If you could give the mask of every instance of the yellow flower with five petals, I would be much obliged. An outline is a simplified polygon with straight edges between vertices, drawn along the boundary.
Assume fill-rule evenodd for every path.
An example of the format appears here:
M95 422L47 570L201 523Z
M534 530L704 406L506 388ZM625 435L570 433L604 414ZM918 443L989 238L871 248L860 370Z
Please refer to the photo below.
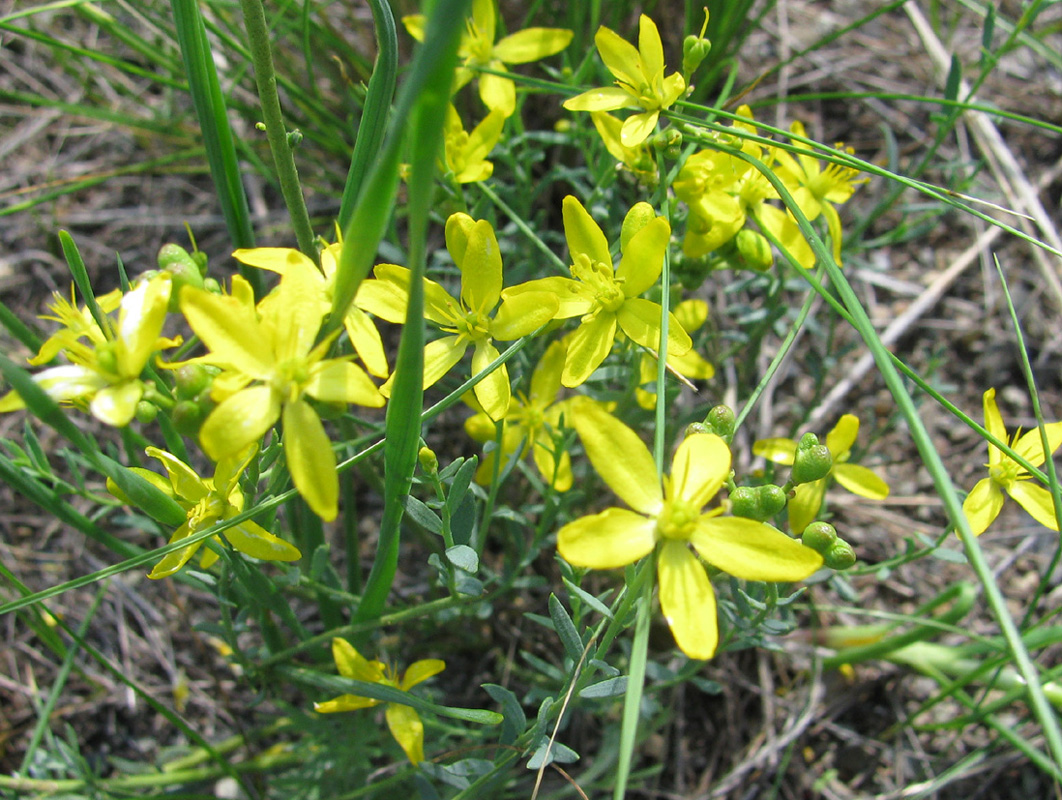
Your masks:
M320 281L309 277L303 269L286 274L278 287L255 307L249 304L246 282L235 276L233 295L221 296L188 286L181 291L181 309L191 327L211 352L193 361L221 366L226 372L214 384L226 386L226 395L202 424L199 443L213 460L231 457L262 437L278 420L282 418L286 462L296 488L314 512L329 522L338 515L338 482L335 457L320 417L306 398L325 402L380 407L386 402L364 371L347 358L326 358L334 336L314 345L327 307L322 303Z
M656 24L647 15L641 15L639 22L639 47L635 47L610 29L601 26L595 36L595 44L604 63L617 80L615 86L592 89L565 101L563 107L572 111L609 111L625 108L642 109L624 121L620 136L622 144L627 147L634 147L647 139L656 127L660 112L669 107L686 91L684 78L677 71L666 77L662 43Z
M963 504L963 509L974 535L982 534L1000 513L1004 500L1004 492L1008 494L1038 522L1051 530L1059 531L1051 494L1044 488L1034 483L1028 471L1012 458L1006 455L997 447L989 443L988 477L981 479L972 489ZM1037 427L1022 434L1020 430L1008 439L1005 426L995 399L995 389L991 388L983 394L985 429L999 440L1009 444L1014 451L1035 468L1045 463L1045 454L1040 431ZM1062 422L1044 424L1050 451L1053 455L1062 443Z
M438 283L425 278L425 317L448 335L431 342L425 347L423 384L426 389L439 380L463 357L469 346L473 346L472 375L477 375L500 355L493 340L509 341L531 334L554 317L558 308L557 297L548 291L529 292L514 298L503 299L501 254L493 228L487 220L473 220L468 214L456 213L447 220L445 232L447 248L461 273L460 300L455 299ZM375 279L362 282L356 301L362 308L387 321L400 324L405 323L411 272L397 265L382 264L374 268ZM474 392L483 410L494 420L503 419L509 407L511 392L507 368L503 365L475 385ZM393 376L380 389L389 396Z
M618 329L636 344L655 352L659 346L662 312L660 304L639 297L659 279L670 238L670 226L666 218L654 215L648 203L638 203L627 213L621 238L622 260L615 269L605 234L575 196L566 196L563 202L562 213L566 238L570 253L572 278L554 277L533 280L502 292L508 299L525 292L550 293L559 299L558 320L579 317L581 324L571 336L561 382L570 389L584 383L613 348ZM674 314L669 314L667 354L681 356L690 350L692 341Z
M219 521L230 519L243 511L244 497L237 481L257 451L257 445L252 444L239 453L218 462L212 479L201 478L191 467L169 452L153 447L146 448L147 455L161 461L167 473L167 479L150 470L135 467L131 469L180 504L187 512L187 520L171 536L169 544L176 543L212 526ZM252 520L246 520L226 529L221 533L236 550L258 559L270 561L294 561L301 558L301 552L294 546L270 533ZM167 577L179 571L202 545L201 541L168 554L156 564L148 577L154 579ZM207 570L217 559L217 554L207 548L201 559L201 567ZM109 478L106 484L109 491L124 502L133 504Z
M594 468L609 487L634 510L614 508L567 523L558 533L558 551L571 565L596 569L611 569L631 564L659 548L657 567L660 605L680 649L692 659L712 658L719 642L715 594L701 560L740 579L758 581L786 582L804 580L822 566L823 556L764 523L737 517L721 516L723 509L703 510L724 484L730 472L731 452L722 439L713 434L694 434L685 439L674 454L670 475L659 479L650 452L634 432L598 406L586 404L572 420Z
M383 685L405 691L439 673L445 669L445 663L438 659L428 659L414 662L400 678L382 662L367 660L346 640L337 637L332 639L332 652L339 674L346 678ZM411 707L397 703L387 703L385 716L390 732L414 765L424 761L423 738L423 725L416 711ZM383 701L350 694L345 694L328 701L314 704L314 709L319 713L331 713L351 711L378 706Z

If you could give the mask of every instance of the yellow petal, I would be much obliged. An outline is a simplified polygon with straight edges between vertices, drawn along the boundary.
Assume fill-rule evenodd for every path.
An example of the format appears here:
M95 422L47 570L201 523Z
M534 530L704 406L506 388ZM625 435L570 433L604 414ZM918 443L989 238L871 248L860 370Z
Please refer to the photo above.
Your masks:
M661 39L657 27L651 18L642 13L639 19L639 54L642 67L641 71L644 77L650 81L654 81L658 76L662 76L665 66Z
M832 473L838 483L849 491L862 497L875 500L885 499L889 493L889 485L872 471L859 465L844 463L834 465Z
M484 411L494 420L501 420L509 409L511 394L510 385L506 366L504 364L485 377L474 387L474 393ZM472 359L472 375L475 376L482 372L499 356L499 351L489 342L484 341L476 343Z
M566 354L566 344L562 341L558 340L551 343L537 364L532 374L529 398L531 402L545 405L553 402L560 391L561 385L560 380Z
M160 460L167 472L172 489L171 496L175 493L180 498L195 503L207 496L210 492L209 488L192 468L172 454L155 447L148 447L145 451L149 457Z
M725 442L715 434L694 434L685 438L676 451L672 462L671 473L672 496L686 501L699 509L703 508L719 490L729 475L732 454Z
M117 427L123 427L129 424L135 416L137 405L142 398L144 389L143 384L139 379L123 381L114 385L105 387L97 391L90 403L90 412L98 419L107 424Z
M825 494L828 479L824 478L819 480L797 486L795 492L795 497L788 502L788 517L790 532L794 535L800 534L818 516Z
M659 115L659 110L652 110L630 116L625 120L621 129L621 142L625 147L632 148L644 142L650 135L655 130Z
M301 558L301 552L291 544L267 531L249 519L223 531L222 535L229 541L233 548L254 558L267 561L295 561Z
M982 534L998 516L1002 508L1004 497L1002 492L991 478L984 478L978 482L967 496L963 504L963 511L967 518L972 532L976 535Z
M753 453L775 463L791 466L794 462L797 444L793 439L777 438L754 441L753 448Z
M985 428L990 434L1003 443L1008 443L1005 426L998 408L995 398L995 388L990 388L984 392L983 401ZM1003 458L1002 451L993 445L988 444L990 466L998 465Z
M448 373L464 354L468 344L467 340L457 336L450 336L430 342L426 346L424 352L424 373L423 382L424 388L428 388ZM388 382L388 385L392 382L393 376Z
M555 319L567 319L584 315L590 311L595 302L593 291L580 282L564 277L551 277L529 281L502 290L503 301L527 293L551 293L557 298L558 306Z
M582 403L572 413L571 422L577 431L593 467L609 487L633 509L647 515L657 514L663 502L663 494L653 458L636 433L605 410L598 403Z
M268 386L256 386L239 391L226 399L214 409L204 422L200 431L200 442L208 456L216 461L239 452L245 447L261 438L272 426L280 415L280 403L276 392Z
M621 280L624 294L628 297L638 297L654 285L661 274L665 254L669 244L671 230L668 221L661 215L651 220L634 235L625 247L622 259L616 271L616 278Z
M516 104L516 96L515 85L511 79L488 73L481 73L479 77L479 96L488 109L499 112L505 117L509 117L515 112ZM504 71L504 65L499 61L494 61L489 66L500 71Z
M427 659L414 662L406 671L398 685L401 690L406 691L418 684L441 672L445 669L445 662L439 659Z
M344 319L344 326L352 345L369 373L379 378L386 378L389 373L388 363L379 332L370 318L359 308L355 305L350 305Z
M617 320L624 333L636 343L654 352L659 348L661 308L657 303L641 298L627 298L617 313ZM683 355L689 352L692 347L692 341L677 319L669 313L667 353L671 355Z
M710 517L706 515L702 517L690 539L700 555L712 565L738 578L757 581L787 582L804 580L822 566L823 560L820 554L787 535L763 523L737 517Z
M520 64L538 60L555 54L566 48L573 38L573 32L565 29L551 28L529 28L512 34L501 39L494 45L493 53L496 58L508 64Z
M389 703L386 708L385 715L390 732L413 764L418 764L424 760L423 739L423 725L416 711L410 707L394 703Z
M836 463L845 459L857 439L860 424L858 417L851 414L844 414L826 437L826 443Z
M502 264L499 247L493 228L487 220L478 220L468 233L467 243L461 258L457 263L462 275L461 297L467 309L481 313L489 313L499 301L502 284Z
M544 432L537 438L532 449L532 457L539 472L542 476L552 487L556 492L567 492L573 484L570 455L567 451L562 451L559 461L555 454L555 445L552 438Z
M602 60L613 75L636 91L646 79L641 70L641 58L638 50L632 45L609 28L601 26L595 35L595 43Z
M1044 463L1045 459L1043 447L1043 441L1038 427L1034 427L1022 435L1013 446L1014 452L1029 462L1032 466L1037 467ZM1043 425L1047 436L1049 451L1053 454L1062 443L1062 421Z
M302 272L309 280L317 280L323 285L323 275L310 258L299 251L291 248L267 247L245 248L238 249L232 253L233 258L240 262L254 267L271 271L283 276L293 272Z
M382 683L386 675L386 671L383 664L377 661L368 661L347 640L334 636L331 642L333 659L339 672L343 677L369 683ZM371 700L369 705L376 705L381 701Z
M698 330L706 323L709 312L708 303L702 299L692 298L683 301L676 307L673 312L686 331L691 332Z
M603 87L589 90L567 100L562 104L566 110L575 111L606 112L636 105L636 100L630 93L623 89L616 87Z
M155 349L166 318L172 283L166 273L142 282L134 289L122 297L119 311L117 349L119 373L124 377L135 378L140 375Z
M1009 495L1038 522L1051 530L1059 530L1053 502L1050 492L1041 486L1031 481L1015 481L1008 489Z
M526 292L507 297L500 306L492 322L491 329L494 338L503 341L510 341L533 333L555 317L559 309L558 297L552 292Z
M152 579L159 579L167 577L180 570L201 546L202 542L198 542L168 554L159 561L147 576ZM171 537L168 543L173 544L187 537L193 532L187 522L177 529Z
M423 42L425 33L426 21L425 15L418 14L416 15L409 15L402 17L402 22L408 33L418 42Z
M354 711L378 705L378 701L363 697L354 695L346 694L324 702L314 703L314 710L318 713L334 713Z
M562 375L562 384L569 388L573 388L585 382L610 352L614 343L617 324L616 315L608 312L602 312L581 325L568 339L567 357Z
M316 363L311 369L309 379L305 385L306 393L318 400L336 403L351 403L368 407L382 407L385 401L377 388L362 369L349 361L338 359L330 359Z
M318 416L311 406L303 400L285 403L283 411L284 447L286 462L294 484L311 509L325 521L334 520L338 513L338 481L335 458L328 437Z
M562 205L562 215L566 239L573 262L578 255L584 254L590 258L591 262L597 262L605 265L611 269L613 263L609 250L608 242L602 230L578 199L571 195L564 197Z
M559 554L573 566L601 569L608 569L626 566L649 554L655 545L655 520L626 509L610 508L600 513L578 519L562 527L557 533L557 545Z
M718 625L714 591L704 569L682 541L666 540L661 550L657 567L661 610L671 629L677 645L689 657L695 659L709 659L713 657L718 643Z
M211 351L210 356L220 365L229 367L256 378L267 378L273 368L274 356L270 348L271 338L264 333L263 327L254 315L254 309L248 307L236 297L217 295L192 287L185 287L180 294L181 310L192 329Z

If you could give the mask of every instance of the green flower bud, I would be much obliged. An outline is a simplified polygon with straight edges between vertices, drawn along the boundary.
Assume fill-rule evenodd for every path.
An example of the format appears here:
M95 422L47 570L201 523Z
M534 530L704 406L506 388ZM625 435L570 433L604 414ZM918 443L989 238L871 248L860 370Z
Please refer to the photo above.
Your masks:
M95 351L97 366L102 371L114 375L118 375L118 360L113 348L113 341L108 341L97 345Z
M662 151L665 157L671 159L677 159L681 153L681 149L683 138L681 131L675 127L669 127L657 132L651 137L650 142L655 149Z
M734 411L727 406L721 404L712 408L709 412L704 421L704 425L708 428L710 432L714 433L729 444L734 433L735 421L736 421Z
M158 257L159 267L171 275L172 287L169 300L168 309L171 313L179 313L179 298L181 289L185 286L192 286L198 288L203 288L203 274L197 261L183 248L175 244L166 244L160 249Z
M214 377L218 372L217 368L199 364L187 364L175 370L175 388L179 399L188 399L193 398L204 390L210 387Z
M771 484L759 487L739 487L729 494L732 513L736 516L743 517L763 522L771 518L785 507L787 500L786 495L780 487Z
M690 423L685 430L684 438L697 434L706 434L715 432L703 423L698 423Z
M711 49L711 42L705 37L709 16L707 7L705 10L705 20L698 36L690 35L686 36L683 43L682 74L688 78L700 65Z
M197 434L205 416L199 404L192 400L183 400L176 403L171 413L171 419L176 430L184 436L193 437Z
M801 536L801 540L804 545L820 553L824 554L838 541L837 532L831 524L817 520L806 527Z
M758 271L763 272L771 268L774 262L772 250L770 244L764 236L758 232L743 227L736 235L734 240L737 253L737 260L741 266Z
M418 460L423 471L429 475L435 475L438 471L438 460L436 454L429 447L425 446L418 451Z
M135 416L136 420L144 425L154 421L158 414L158 407L147 401L142 400L136 405Z
M820 444L817 436L812 433L806 433L800 440L795 455L791 475L792 482L797 485L812 482L827 476L832 468L832 457L828 448L824 445Z
M621 249L625 252L632 238L656 217L655 209L648 203L643 201L636 204L629 210L624 219L621 230Z
M823 554L825 566L831 569L838 570L844 570L854 565L857 559L853 547L843 540L839 539Z
M214 294L222 294L222 290L218 281L213 278L205 278L203 282L203 288L207 291Z

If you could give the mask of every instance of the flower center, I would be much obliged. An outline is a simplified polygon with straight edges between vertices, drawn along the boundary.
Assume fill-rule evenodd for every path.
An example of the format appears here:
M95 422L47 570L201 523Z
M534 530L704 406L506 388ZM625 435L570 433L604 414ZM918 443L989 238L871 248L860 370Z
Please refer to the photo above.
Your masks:
M989 466L989 473L991 480L1004 489L1009 489L1012 484L1017 480L1021 468L1018 463L1008 458L1004 458L1001 463L993 466Z
M309 379L309 369L305 358L293 358L279 364L275 374L270 383L271 387L277 391L284 397L286 402L294 402L301 395L303 386Z
M573 277L588 286L595 295L595 306L588 315L592 316L602 310L615 312L622 306L626 299L621 287L621 282L615 278L613 271L609 266L601 262L593 261L584 253L580 253L575 258L571 268Z
M656 529L660 536L667 539L688 540L694 531L697 521L701 515L700 510L688 502L680 499L674 499L666 501L656 520Z
M474 25L469 19L467 23L466 42L469 63L485 66L492 60L493 52L493 42L487 39L484 31Z

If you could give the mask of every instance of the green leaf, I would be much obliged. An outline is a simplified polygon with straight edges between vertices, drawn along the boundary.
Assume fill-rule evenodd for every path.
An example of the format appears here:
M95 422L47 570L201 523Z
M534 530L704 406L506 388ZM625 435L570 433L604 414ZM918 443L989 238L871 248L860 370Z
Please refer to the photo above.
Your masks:
M478 465L478 458L472 457L463 463L455 475L449 489L446 500L446 507L451 515L455 513L465 496Z
M582 656L584 645L571 618L561 602L555 595L551 593L548 602L549 610L553 625L561 641L567 655L574 663L578 663Z
M411 495L405 498L405 511L415 522L436 535L441 535L443 526L442 521L438 515L424 503Z
M479 567L479 558L475 551L470 547L466 545L456 545L449 548L445 551L446 557L449 562L456 567L472 575L477 574Z
M510 690L498 685L489 683L482 686L489 696L501 705L503 717L504 717L500 738L502 744L512 744L524 731L527 725L526 715L515 694Z
M586 687L578 693L580 697L588 699L613 697L625 694L628 682L628 676L625 675L609 678Z

